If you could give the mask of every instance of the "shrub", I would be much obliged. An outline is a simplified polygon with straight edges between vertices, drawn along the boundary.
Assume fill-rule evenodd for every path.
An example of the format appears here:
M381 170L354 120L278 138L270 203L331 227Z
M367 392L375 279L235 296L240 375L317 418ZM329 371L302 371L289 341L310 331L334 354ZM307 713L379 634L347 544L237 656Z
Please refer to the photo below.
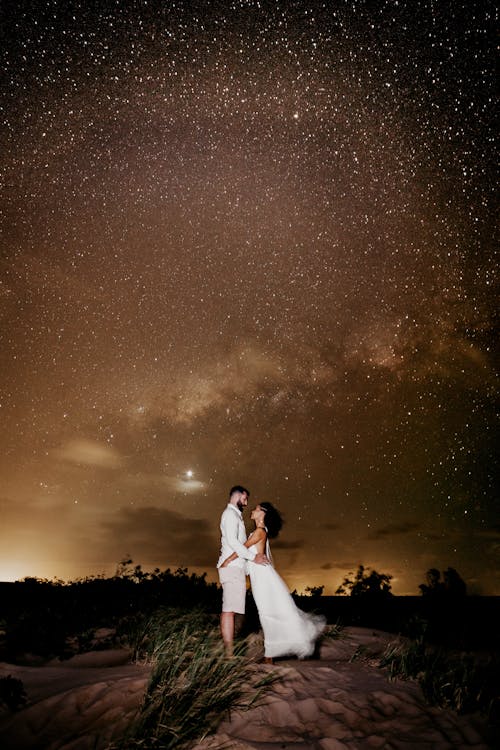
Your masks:
M6 677L0 678L0 705L4 705L13 711L17 710L25 704L27 699L26 693L22 681L9 675Z

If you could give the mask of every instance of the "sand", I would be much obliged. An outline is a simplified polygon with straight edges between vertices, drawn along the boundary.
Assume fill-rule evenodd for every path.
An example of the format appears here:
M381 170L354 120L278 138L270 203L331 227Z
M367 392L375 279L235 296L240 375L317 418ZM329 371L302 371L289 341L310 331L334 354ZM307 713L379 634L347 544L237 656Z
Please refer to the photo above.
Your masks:
M480 716L459 716L453 711L430 707L425 702L417 684L411 681L388 681L386 673L377 667L379 656L394 636L361 628L347 628L343 640L322 643L319 659L302 661L292 660L281 661L272 666L256 663L255 671L276 670L280 676L259 704L246 711L234 711L221 724L217 733L196 744L196 750L268 750L289 748L295 750L369 750L373 748L388 750L456 750L469 748L492 750L493 744L487 742L485 724ZM130 663L127 651L100 651L76 656L66 662L52 662L43 666L17 666L0 663L0 677L10 675L23 681L28 697L27 707L14 713L6 710L0 715L0 747L5 750L102 750L123 732L140 705L149 676L149 667ZM256 638L255 650L258 657L259 642Z
M0 716L0 749L5 750L101 750L124 732L140 706L150 675L150 667L129 663L130 655L126 650L111 650L91 652L75 656L67 661L55 661L43 666L18 666L0 663L0 677L10 676L22 680L29 700L26 707L13 713L9 711Z

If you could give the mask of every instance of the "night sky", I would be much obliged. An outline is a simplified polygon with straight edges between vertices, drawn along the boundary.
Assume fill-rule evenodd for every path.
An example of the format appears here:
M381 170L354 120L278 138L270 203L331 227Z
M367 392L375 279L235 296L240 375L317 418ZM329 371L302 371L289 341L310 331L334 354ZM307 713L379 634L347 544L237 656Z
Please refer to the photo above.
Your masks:
M146 569L186 566L213 579L219 550L219 521L230 485L241 483L251 488L250 508L261 499L275 503L284 513L286 526L273 548L276 565L292 589L324 584L328 594L360 563L393 576L393 593L416 595L429 567L455 567L474 593L500 594L500 524L494 482L496 473L495 256L494 4L475 0L283 2L217 2L23 0L2 4L1 39L0 478L0 581L33 576L68 579L113 571L127 555Z

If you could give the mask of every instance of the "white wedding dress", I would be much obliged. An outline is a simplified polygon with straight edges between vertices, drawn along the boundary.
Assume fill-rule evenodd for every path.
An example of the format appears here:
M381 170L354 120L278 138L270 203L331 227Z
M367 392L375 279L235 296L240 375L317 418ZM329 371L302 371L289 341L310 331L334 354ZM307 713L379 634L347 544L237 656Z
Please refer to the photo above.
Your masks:
M270 658L289 655L295 655L300 658L305 658L313 653L316 640L324 629L326 624L325 617L304 612L297 607L285 583L271 564L267 565L258 564L248 561L248 571L250 576L252 592L259 616L264 635L265 656ZM266 546L266 556L272 561L268 540Z

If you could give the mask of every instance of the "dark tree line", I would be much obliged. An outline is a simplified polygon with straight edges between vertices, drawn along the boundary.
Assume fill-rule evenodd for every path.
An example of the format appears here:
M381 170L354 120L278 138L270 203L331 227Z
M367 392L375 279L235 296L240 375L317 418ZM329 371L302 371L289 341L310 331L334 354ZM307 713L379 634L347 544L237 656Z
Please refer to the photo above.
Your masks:
M454 568L450 567L443 571L442 579L440 570L432 568L426 573L426 584L420 584L419 588L423 596L448 596L461 597L466 595L467 591L466 584Z
M81 646L90 645L96 628L127 628L137 620L146 617L160 607L199 608L209 612L218 612L220 608L220 591L217 584L207 582L206 573L199 575L184 568L160 570L145 573L140 565L134 565L131 559L125 559L118 566L113 577L93 576L69 582L29 577L15 583L1 584L0 599L0 659L9 660L26 651L49 657L70 655L73 646L67 646L74 637L78 638Z
M360 565L355 574L351 573L347 575L336 591L336 595L392 597L391 585L392 575L378 572ZM426 583L420 584L419 588L422 595L427 597L446 596L461 597L466 595L467 589L465 582L454 568L450 567L443 571L442 578L440 571L432 567L426 574ZM324 587L316 587L322 590Z

